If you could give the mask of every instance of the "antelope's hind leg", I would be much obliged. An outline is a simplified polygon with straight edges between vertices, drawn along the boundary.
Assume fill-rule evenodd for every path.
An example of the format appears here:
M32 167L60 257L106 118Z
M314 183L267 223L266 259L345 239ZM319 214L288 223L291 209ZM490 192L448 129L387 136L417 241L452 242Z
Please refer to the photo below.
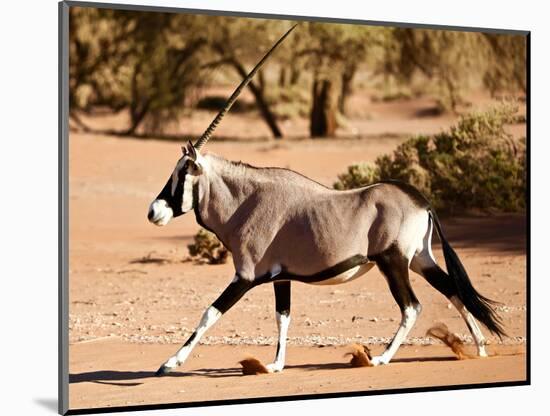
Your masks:
M419 274L425 278L431 286L448 298L459 312L464 320L476 344L478 355L480 357L488 357L485 346L486 340L478 324L473 316L466 308L460 299L455 285L450 276L438 266L430 250L425 246L423 250L414 256L410 266L411 270Z
M275 359L273 363L267 365L267 369L271 372L279 372L283 370L285 364L286 344L288 329L290 322L291 283L290 281L281 281L277 282L274 282L274 286L276 310L276 318L278 330L278 341Z
M372 362L375 365L388 364L393 357L412 328L422 308L413 291L410 284L408 270L408 260L397 248L388 250L388 251L377 256L373 259L387 280L390 290L400 309L402 317L401 323L392 340L382 355L373 357Z
M228 310L249 290L253 287L252 283L237 276L228 286L210 307L207 308L202 317L199 324L194 332L185 343L177 352L174 356L170 357L156 372L156 376L162 376L172 371L177 367L185 362L192 350L198 343L205 332Z

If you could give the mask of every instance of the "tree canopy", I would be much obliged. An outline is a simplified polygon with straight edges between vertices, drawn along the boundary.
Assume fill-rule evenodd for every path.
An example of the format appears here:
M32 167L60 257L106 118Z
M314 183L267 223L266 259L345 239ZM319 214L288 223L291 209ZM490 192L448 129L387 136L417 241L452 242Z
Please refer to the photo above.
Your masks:
M279 123L280 118L290 115L284 108L285 103L294 102L309 110L300 113L309 115L312 136L332 135L337 124L336 115L347 113L346 99L353 93L357 74L362 71L370 77L382 79L381 85L409 86L417 83L417 88L437 98L443 110L456 110L469 88L476 87L486 88L491 94L526 93L526 39L522 36L439 30L431 30L310 22L303 22L281 46L269 63L248 86L257 108L275 138L285 134ZM199 91L220 81L233 84L244 76L262 55L292 23L288 21L185 14L129 11L72 7L70 11L70 109L73 120L83 128L88 128L78 116L105 110L114 112L128 111L129 124L117 130L118 134L134 134L139 130L154 133L161 132L166 122L176 120L185 112L197 106Z

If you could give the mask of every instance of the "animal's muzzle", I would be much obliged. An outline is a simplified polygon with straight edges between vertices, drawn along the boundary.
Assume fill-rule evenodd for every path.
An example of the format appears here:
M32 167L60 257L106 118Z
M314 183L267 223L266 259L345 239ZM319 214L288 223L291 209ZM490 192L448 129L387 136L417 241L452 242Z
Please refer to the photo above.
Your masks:
M161 199L157 199L151 203L147 216L149 221L158 226L164 226L173 218L174 214L172 209L165 200Z

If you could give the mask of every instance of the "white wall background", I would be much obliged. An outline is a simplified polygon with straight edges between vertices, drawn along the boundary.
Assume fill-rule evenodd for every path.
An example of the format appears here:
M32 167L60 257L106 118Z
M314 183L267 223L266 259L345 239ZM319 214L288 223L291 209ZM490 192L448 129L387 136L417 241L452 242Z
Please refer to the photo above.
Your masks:
M4 1L0 14L0 182L0 243L1 320L0 329L1 372L0 379L0 414L40 415L55 413L57 389L57 57L57 2L53 0ZM264 2L249 0L185 0L135 0L126 2L181 7L317 16L532 30L532 213L533 231L532 246L533 268L532 272L533 386L521 387L324 400L150 412L146 414L179 415L244 415L304 412L321 415L338 413L365 414L408 412L429 415L460 415L472 413L477 415L542 413L549 390L548 373L549 324L546 316L550 277L545 263L549 214L546 160L550 141L548 121L550 30L545 2L482 0L440 1L414 0L372 2L353 0L339 0L334 2L283 0Z

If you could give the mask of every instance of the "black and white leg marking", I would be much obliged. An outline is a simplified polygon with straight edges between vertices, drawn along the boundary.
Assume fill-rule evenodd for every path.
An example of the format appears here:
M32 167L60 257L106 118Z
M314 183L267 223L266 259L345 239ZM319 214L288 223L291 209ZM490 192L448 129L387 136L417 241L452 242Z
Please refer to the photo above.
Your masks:
M477 349L479 357L488 357L485 347L486 341L475 319L472 315L466 308L458 296L454 295L449 299L452 303L461 314L473 337L476 344Z
M470 312L465 307L461 300L459 299L456 287L450 276L438 266L431 250L431 226L425 239L423 250L414 256L410 265L411 270L419 274L425 278L431 286L448 298L459 312L464 320L475 341L479 357L487 357L487 353L485 347L486 341L477 322Z
M396 249L391 249L386 253L376 256L375 261L381 271L386 278L391 292L401 311L402 319L400 325L391 342L382 355L373 357L372 362L375 365L388 364L395 354L409 333L422 309L410 285L408 271L408 260Z
M286 344L288 329L290 322L291 283L290 281L281 281L277 282L274 282L274 286L276 310L276 318L278 330L278 341L275 359L273 363L267 365L268 370L271 372L279 372L283 370L285 364Z
M174 356L170 357L159 369L156 374L158 377L168 373L185 362L192 350L198 343L206 331L228 310L249 290L253 287L252 283L237 276L228 286L210 307L207 308L202 317L198 326L194 332L185 343L177 352Z

